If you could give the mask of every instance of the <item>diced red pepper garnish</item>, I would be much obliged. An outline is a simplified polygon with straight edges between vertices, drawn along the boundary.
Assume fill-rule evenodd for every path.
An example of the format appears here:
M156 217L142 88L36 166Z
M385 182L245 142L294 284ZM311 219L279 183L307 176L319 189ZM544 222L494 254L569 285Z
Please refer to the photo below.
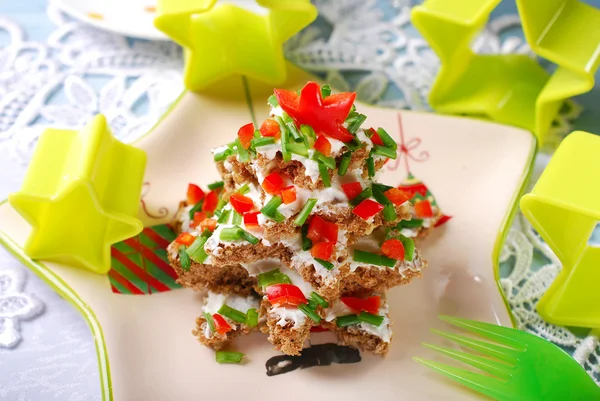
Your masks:
M326 221L323 230L322 238L333 243L337 243L338 237L338 225L335 223Z
M398 260L404 260L405 255L405 251L403 243L399 239L392 238L384 241L381 247L381 250L384 255L390 258Z
M311 326L310 332L323 332L328 331L330 330L322 326L313 326L312 328Z
M245 224L246 228L253 228L258 227L259 223L258 222L258 214L261 212L248 212L243 215L244 226Z
M192 183L188 184L187 195L187 204L190 205L194 205L200 201L205 197L205 194L202 189L198 186Z
M175 241L180 244L188 246L192 244L194 242L195 238L196 237L191 234L186 232L179 234Z
M393 204L397 206L402 204L409 200L409 196L403 191L397 188L392 188L384 192L384 194Z
M453 217L451 216L445 215L441 215L443 216L438 220L434 226L434 227L438 227L444 224Z
M342 189L350 201L351 200L353 199L361 193L363 189L361 183L359 182L354 182L350 183L344 184L341 185Z
M250 142L254 137L254 127L252 122L241 127L238 131L238 137L242 146L247 150L250 146Z
M281 190L281 196L284 204L288 204L293 203L296 199L296 191L295 187L293 185L286 187Z
M208 218L204 220L199 224L199 226L201 231L203 231L207 229L211 231L214 231L217 225L217 220Z
M416 202L414 205L415 212L417 216L417 217L424 218L429 218L433 217L433 211L430 203L427 199L422 201Z
M357 312L364 311L374 314L378 314L380 306L381 300L379 296L372 296L368 298L346 297L341 297L341 301L347 306Z
M353 209L353 213L358 216L366 220L367 220L378 213L383 210L384 206L370 199L366 199Z
M321 93L321 89L316 82L308 82L301 91L299 96L295 91L279 89L275 89L274 92L282 109L294 119L297 124L306 124L311 126L317 132L322 132L326 135L344 142L349 142L355 137L342 125L349 113L356 96L355 92L348 92L331 95L323 99Z
M377 132L374 128L369 128L369 129L371 136L370 138L374 145L384 146L384 144L381 138Z
M330 259L333 253L334 242L320 242L313 245L311 249L311 255L315 258L326 260Z
M193 218L193 219L190 223L190 227L193 228L197 227L201 222L207 218L207 216L205 212L200 212L202 211L198 212L195 212Z
M284 183L283 179L279 173L275 172L266 176L262 184L263 189L268 193L273 195L278 194L282 187L283 187Z
M328 157L331 155L331 144L324 135L319 135L316 140L314 144L314 149L318 151L325 156Z
M270 119L266 119L262 124L260 128L260 131L263 137L274 137L275 139L279 139L280 137L280 127L276 120Z
M323 236L324 228L327 222L319 216L315 214L311 219L309 223L309 227L307 233L307 238L314 242L314 243L323 241Z
M221 334L223 335L227 333L232 330L232 328L228 322L219 314L216 313L212 315L215 326L216 331Z
M297 306L301 304L306 304L307 300L303 293L297 286L290 284L277 284L266 287L266 294L268 299L272 305L277 306L287 305L292 306Z
M205 198L202 207L202 211L204 212L213 213L215 210L217 206L218 202L218 191L214 190L208 193Z
M233 193L230 198L230 202L234 210L238 212L239 214L243 214L250 211L254 208L254 204L252 199L244 195L237 193Z

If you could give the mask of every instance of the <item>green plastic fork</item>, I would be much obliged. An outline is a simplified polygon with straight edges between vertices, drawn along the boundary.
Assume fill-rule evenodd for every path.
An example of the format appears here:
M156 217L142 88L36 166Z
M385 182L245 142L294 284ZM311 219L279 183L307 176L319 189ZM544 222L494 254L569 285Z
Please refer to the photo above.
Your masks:
M494 341L495 343L478 340L464 336L437 330L431 331L482 355L476 355L436 345L424 343L424 346L479 369L488 375L419 358L414 359L472 389L500 401L585 401L600 400L600 389L580 365L570 356L556 345L534 335L514 329L503 327L481 322L440 315L441 320Z

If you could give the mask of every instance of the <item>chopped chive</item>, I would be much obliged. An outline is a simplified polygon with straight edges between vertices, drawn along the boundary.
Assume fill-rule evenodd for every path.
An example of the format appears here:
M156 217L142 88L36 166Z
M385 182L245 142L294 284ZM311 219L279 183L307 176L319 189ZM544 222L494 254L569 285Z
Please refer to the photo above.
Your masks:
M202 199L192 207L189 211L189 219L192 220L193 220L195 212L199 211L203 208L202 207L204 199Z
M251 140L251 147L254 148L260 147L268 145L273 144L275 143L275 139L272 137L261 137L259 138L255 138Z
M218 188L223 188L224 186L224 181L218 181L207 185L209 190L214 190Z
M376 188L379 190L383 193L392 188L394 187L387 185L375 182L374 182L370 185L374 188Z
M342 316L336 318L336 323L338 327L344 327L360 323L360 320L358 316L359 315L353 314L350 315Z
M221 211L222 209L227 203L224 199L220 198L218 202L216 207L215 211Z
M304 135L314 140L316 140L316 135L314 130L311 126L307 125L301 125L300 130Z
M318 200L315 198L309 198L298 215L294 221L295 226L300 226L304 225L304 224L308 218L312 210L316 204Z
M203 314L211 332L212 333L216 332L215 331L215 326L213 318L208 312L206 312Z
M221 351L216 351L216 362L222 364L234 364L241 363L242 360L245 354L239 352Z
M246 182L245 184L241 186L238 190L239 193L241 194L245 194L249 192L250 190L249 186Z
M250 327L256 327L258 323L258 313L256 309L252 308L248 310L246 314L247 318L245 324Z
M422 226L423 224L423 220L421 219L413 219L409 220L403 220L401 221L397 224L396 229L400 230L404 228L417 228Z
M217 162L223 161L233 153L231 149L227 149L223 151L215 154L214 157L214 161Z
M237 139L236 140L236 146L239 156L240 163L241 162L245 162L249 160L249 154L248 150L243 147L239 138Z
M221 214L221 215L217 221L218 223L227 224L229 220L229 217L231 213L231 210L223 210Z
M217 218L217 219L221 217L222 213L222 210L215 209L214 216L218 217Z
M321 87L321 92L323 99L331 94L331 88L329 84L326 84Z
M285 123L288 129L294 138L298 138L302 139L304 137L303 136L301 132L296 125L295 121L286 113L284 112L281 117L283 122Z
M338 171L338 175L341 176L345 175L347 171L350 164L351 158L352 157L351 152L348 152L344 153L341 159Z
M385 146L386 147L390 148L395 151L397 150L397 144L383 128L379 128L376 130Z
M363 144L355 138L351 141L350 142L346 142L345 145L349 150L353 152L358 150L359 149L363 146Z
M273 107L278 107L279 105L277 98L275 95L270 95L268 99L268 104L269 104Z
M314 310L313 310L306 304L302 304L298 305L298 310L302 310L301 311L315 322L320 324L321 318Z
M279 212L277 212L277 208L282 204L282 199L280 196L274 195L260 211L262 214L275 220L273 217Z
M274 284L291 284L291 280L285 273L281 273L279 269L275 269L258 275L258 285L264 288Z
M324 308L325 308L329 307L329 303L322 297L317 293L314 291L310 293L310 298L314 299L317 303L318 304Z
M378 202L384 205L387 205L392 204L390 200L383 193L378 186L373 185L371 186L372 190L372 195L375 199Z
M317 151L315 151L313 156L312 159L317 161L323 164L330 169L335 169L336 165L335 159L332 157L328 157Z
M237 145L236 146L236 142L235 140L231 142L226 145L230 150L234 151L234 150Z
M303 143L288 143L287 148L290 152L304 157L308 157L308 147Z
M397 216L397 214L394 205L391 203L384 205L383 212L383 214L385 221L392 221L396 220Z
M374 158L371 154L367 159L367 163L368 175L370 178L375 176L376 171L375 170Z
M259 129L258 129L254 131L254 138L258 138L262 137L262 135Z
M375 315L364 311L362 311L358 316L361 322L364 322L378 327L383 323L384 317L379 315Z
M363 201L371 197L372 195L372 191L371 187L367 187L361 191L362 192L349 202L352 206L356 206L360 204Z
M242 220L242 215L238 213L238 212L234 210L233 213L232 219L232 223L233 225L237 225L241 224Z
M191 261L189 256L187 252L186 251L187 246L182 246L179 250L179 256L181 268L185 271L189 271L189 270L191 266Z
M314 258L318 263L328 270L332 270L334 268L334 264L328 261L322 259L316 258Z
M358 114L353 120L353 121L349 123L348 128L347 128L350 133L354 134L360 127L363 124L367 117L366 116L362 114Z
M272 216L266 216L273 220L279 223L285 221L285 216L278 211L276 210Z
M212 230L206 229L202 232L201 237L210 238L212 236L213 232L211 231ZM188 249L188 255L189 253L189 247Z
M324 187L329 188L327 187L331 187L331 179L329 175L329 169L322 163L318 163L319 173L321 178L323 182Z
M310 298L307 300L308 306L309 308L315 311L318 306L318 304L314 299Z
M203 263L208 256L204 249L204 245L210 236L204 236L204 234L201 236L196 238L195 240L186 251L186 254L193 260L199 263Z
M239 233L241 238L254 245L258 244L260 242L259 238L258 238L250 233L240 228L240 232Z
M391 159L395 160L397 156L397 151L389 148L376 145L374 145L373 149L373 153L379 155L387 157Z
M310 250L312 247L312 242L307 236L309 225L305 223L302 227L301 231L302 241L302 250L305 251Z
M291 154L288 148L289 135L287 127L280 116L276 116L275 119L278 123L280 127L281 135L281 142L282 156L284 161L291 161Z
M221 230L220 235L220 239L224 241L235 241L239 239L240 239L240 229L237 227L232 227L230 228L225 228Z
M246 322L247 318L246 314L236 309L232 308L225 304L224 303L218 311L219 314L228 318L238 323L244 323Z
M380 266L394 267L396 263L396 260L389 258L385 256L369 252L358 250L354 250L353 259L354 261L373 265Z
M405 257L404 259L408 261L412 261L414 257L415 246L414 241L413 239L400 234L398 238L402 243L404 246L405 253Z

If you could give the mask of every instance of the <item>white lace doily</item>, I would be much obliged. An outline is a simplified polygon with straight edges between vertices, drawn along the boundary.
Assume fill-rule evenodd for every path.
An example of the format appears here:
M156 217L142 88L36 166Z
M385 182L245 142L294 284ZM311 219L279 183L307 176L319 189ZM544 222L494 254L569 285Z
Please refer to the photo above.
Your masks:
M6 17L0 17L0 32L8 37L8 45L0 49L0 200L19 188L34 144L41 132L48 126L70 129L80 128L94 113L101 112L106 115L115 134L124 141L131 142L149 129L182 91L182 55L179 47L171 43L132 40L71 21L50 5L47 14L55 29L45 41L29 41L21 27ZM420 110L428 108L426 96L439 66L438 59L410 23L410 1L340 0L333 1L318 0L319 20L286 43L286 56L294 63L323 77L338 90L355 90L360 100L384 106ZM81 317L38 279L31 276L26 293L22 292L24 271L19 262L0 249L0 318L0 347L13 346L19 339L19 326L23 328L24 341L13 350L0 349L0 398L25 400L35 398L81 400L100 400L95 352L89 331ZM502 257L504 276L502 283L520 328L547 338L569 352L598 380L600 351L597 338L590 335L575 335L571 331L544 323L535 311L534 305L560 269L560 264L520 215L507 240ZM492 20L472 46L478 51L488 53L531 53L522 36L517 15L502 15ZM569 122L580 110L571 103L554 125L554 144L570 129ZM43 308L39 298L44 300L48 313L21 326L19 321L32 317ZM541 157L537 167L546 165Z

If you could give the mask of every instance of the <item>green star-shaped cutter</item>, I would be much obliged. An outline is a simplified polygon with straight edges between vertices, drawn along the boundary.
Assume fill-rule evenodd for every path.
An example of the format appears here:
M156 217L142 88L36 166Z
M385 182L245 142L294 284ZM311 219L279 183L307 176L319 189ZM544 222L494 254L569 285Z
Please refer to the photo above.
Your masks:
M541 316L549 322L560 325L593 328L600 328L600 292L597 287L600 282L600 248L589 241L600 219L600 158L600 136L578 131L570 134L560 145L530 194L523 196L520 202L522 212L555 253L563 265L563 269L539 302L537 308Z
M412 9L412 21L441 60L441 68L429 94L429 102L432 108L442 113L463 114L492 119L498 122L525 128L534 132L541 144L565 99L593 88L593 75L598 66L598 51L600 18L596 9L576 1L538 0L519 0L518 3L526 38L533 51L558 64L556 72L551 76L533 59L526 55L510 54L488 55L476 54L470 47L475 36L484 26L491 12L501 0L468 0L457 2L446 0L430 0ZM583 17L579 21L569 16Z
M111 134L104 116L98 115L80 131L49 129L42 134L36 147L20 191L9 195L9 202L27 221L33 227L24 249L31 258L55 261L84 268L99 273L107 273L111 268L110 245L136 235L143 229L142 222L136 218L147 156L143 151L117 141Z
M257 0L256 3L248 1L246 9L234 4L220 3L215 5L216 0L158 0L158 15L155 20L155 26L185 48L185 60L184 83L189 90L196 91L201 90L231 75L243 75L274 85L281 84L286 78L286 69L283 47L284 42L315 19L318 11L308 0Z

